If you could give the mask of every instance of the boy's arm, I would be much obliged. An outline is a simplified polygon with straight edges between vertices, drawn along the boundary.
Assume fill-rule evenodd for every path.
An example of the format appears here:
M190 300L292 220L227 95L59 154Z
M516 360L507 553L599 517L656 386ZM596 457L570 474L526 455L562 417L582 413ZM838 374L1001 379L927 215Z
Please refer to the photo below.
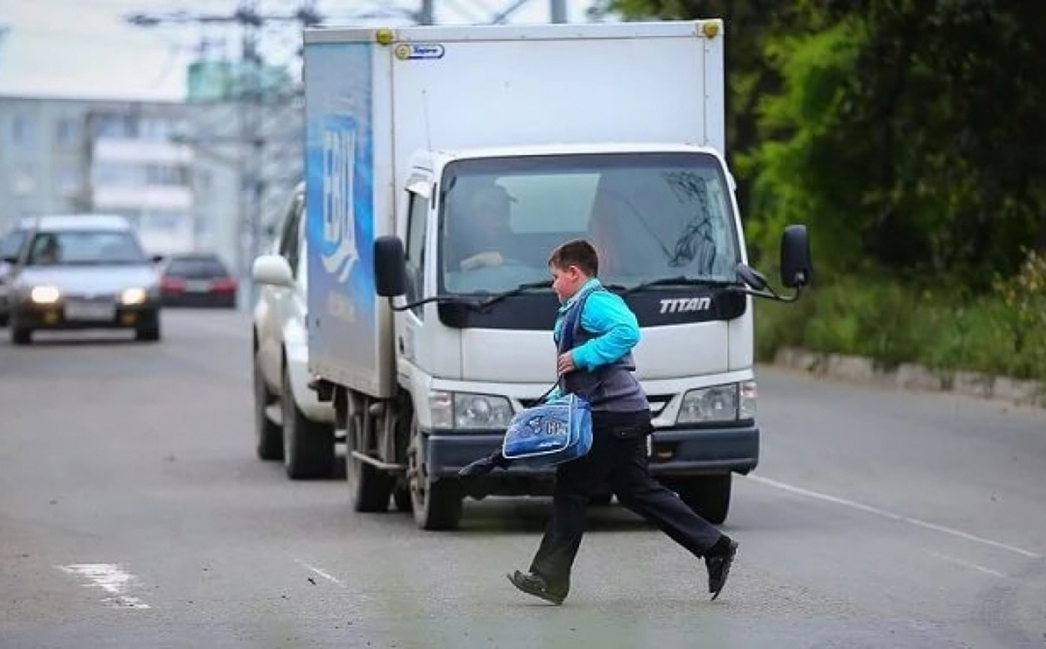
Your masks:
M639 342L640 332L636 316L619 296L610 292L598 291L588 297L581 315L581 326L596 336L583 344L574 348L572 354L574 365L580 369L591 370L597 367L615 362L624 356Z

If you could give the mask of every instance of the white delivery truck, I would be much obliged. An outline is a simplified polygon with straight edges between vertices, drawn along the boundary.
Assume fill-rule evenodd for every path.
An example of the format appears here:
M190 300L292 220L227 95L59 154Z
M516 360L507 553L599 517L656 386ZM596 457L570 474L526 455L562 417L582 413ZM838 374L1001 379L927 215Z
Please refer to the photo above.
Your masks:
M781 282L796 292L781 297L749 266L730 172L725 163L723 24L718 20L652 23L315 29L304 32L309 365L322 398L331 400L347 436L347 478L356 511L387 511L391 499L424 529L453 529L460 523L464 496L455 474L460 467L496 449L511 415L534 403L557 380L551 329L557 310L546 259L556 244L583 237L595 242L601 256L600 278L636 311L643 336L633 355L655 419L649 454L650 471L709 521L722 523L728 512L732 474L753 471L759 458L751 294L793 300L810 277L806 228L792 225L782 235ZM552 472L512 468L489 475L491 494L550 494ZM495 226L497 241L478 242Z

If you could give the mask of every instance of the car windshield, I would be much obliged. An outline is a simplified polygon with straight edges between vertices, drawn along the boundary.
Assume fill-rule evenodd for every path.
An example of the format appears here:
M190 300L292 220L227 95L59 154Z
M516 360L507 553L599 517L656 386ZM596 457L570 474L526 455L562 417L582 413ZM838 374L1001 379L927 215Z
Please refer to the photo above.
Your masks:
M33 237L30 247L27 262L29 266L63 265L73 265L144 264L149 262L137 239L130 232L119 230L84 230L73 231L39 232Z
M441 290L452 293L504 291L520 284L548 279L547 257L555 246L571 239L586 238L596 246L600 256L600 277L604 283L631 287L665 277L683 277L724 282L736 281L734 266L740 258L730 193L718 158L706 153L627 153L542 156L461 160L448 165L444 176L441 203Z

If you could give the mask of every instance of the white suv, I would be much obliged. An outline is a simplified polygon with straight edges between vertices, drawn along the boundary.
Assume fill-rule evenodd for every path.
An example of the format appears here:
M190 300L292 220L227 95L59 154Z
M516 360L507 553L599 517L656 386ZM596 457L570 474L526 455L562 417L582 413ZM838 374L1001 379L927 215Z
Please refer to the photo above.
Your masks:
M292 479L324 478L333 476L335 465L334 410L330 402L321 402L316 391L309 386L313 378L309 372L306 322L307 308L307 266L303 185L299 184L279 225L279 235L270 253L255 258L252 268L253 281L260 286L259 296L253 310L253 372L257 453L262 460L283 460L288 477Z

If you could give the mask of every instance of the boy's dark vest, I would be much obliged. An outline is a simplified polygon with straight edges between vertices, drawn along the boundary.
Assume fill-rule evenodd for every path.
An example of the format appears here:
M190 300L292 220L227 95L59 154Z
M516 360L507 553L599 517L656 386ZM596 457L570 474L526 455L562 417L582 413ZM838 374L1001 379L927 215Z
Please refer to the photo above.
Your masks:
M631 351L615 362L589 370L576 369L562 377L562 388L564 392L573 393L589 401L592 411L617 412L639 412L649 409L647 397L633 374L635 367ZM581 327L581 314L588 298L592 293L603 288L597 288L583 292L563 316L557 348L559 355L583 344L595 336Z

